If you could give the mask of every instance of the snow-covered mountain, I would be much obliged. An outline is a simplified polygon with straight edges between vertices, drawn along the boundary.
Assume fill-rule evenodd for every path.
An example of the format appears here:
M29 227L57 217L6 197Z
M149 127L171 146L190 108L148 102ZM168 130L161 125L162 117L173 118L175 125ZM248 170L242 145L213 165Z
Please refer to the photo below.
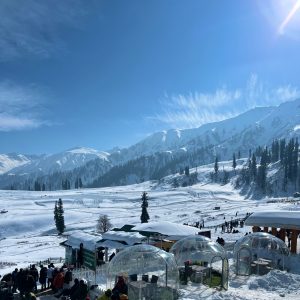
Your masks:
M52 186L56 189L60 187L62 178L67 178L72 175L67 172L73 171L77 170L84 166L84 174L81 173L78 175L89 178L88 172L92 174L92 178L91 181L97 176L101 175L107 169L107 165L109 165L109 153L89 148L78 147L59 153L50 155L30 156L25 156L20 154L8 155L0 155L0 166L3 161L3 171L0 176L0 188L8 188L12 186L23 189L32 186L33 182L38 178L43 178L43 182L48 182L49 187ZM92 161L94 161L92 167L87 164ZM91 169L97 170L91 173ZM52 182L56 182L56 184L52 184Z
M197 128L181 130L175 129L154 133L141 141L125 149L114 148L108 152L99 151L87 148L76 148L52 155L46 155L20 162L15 168L8 168L9 164L2 168L3 174L0 178L0 187L7 187L9 183L22 181L31 177L43 177L43 180L50 181L44 177L62 172L65 178L83 177L84 184L88 185L94 182L105 182L105 184L126 184L128 180L131 184L133 177L135 182L167 175L180 167L197 165L211 162L216 155L222 160L231 159L233 153L239 152L243 156L247 156L250 149L254 150L258 146L270 145L274 139L300 137L300 99L297 100L283 103L279 106L254 108L233 118L217 122L205 124ZM106 176L104 181L101 176Z
M28 162L9 170L9 174L29 174L34 173L47 174L56 172L61 171L66 171L74 169L83 165L92 160L97 158L103 161L108 161L109 153L89 148L78 147L56 154L49 155L45 155L36 159L29 160Z
M147 155L163 151L172 151L180 149L189 150L210 145L218 146L235 137L251 129L261 122L274 111L277 107L262 107L260 108L256 108L246 112L236 117L219 122L209 123L193 129L175 130L174 129L155 133L143 140L127 149L122 150L124 156L130 159L143 155ZM300 123L300 117L299 119L299 125Z
M10 171L10 170L26 164L31 162L31 161L33 158L32 157L20 154L10 153L12 154L0 154L0 174L3 174Z

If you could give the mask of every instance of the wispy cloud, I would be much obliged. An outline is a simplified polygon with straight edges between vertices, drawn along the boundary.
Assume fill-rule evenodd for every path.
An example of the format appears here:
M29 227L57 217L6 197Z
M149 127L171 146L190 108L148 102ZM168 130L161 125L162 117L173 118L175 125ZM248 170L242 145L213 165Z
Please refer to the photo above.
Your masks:
M79 27L81 19L93 10L93 1L77 0L54 0L48 1L28 0L24 1L14 0L0 1L0 60L5 61L14 59L28 55L32 55L45 58L50 56L58 51L64 48L63 38L60 34L67 28Z
M9 131L29 129L36 128L42 125L46 124L50 125L48 121L43 119L43 117L45 110L44 106L45 104L45 99L43 95L43 91L34 85L25 87L19 86L10 81L4 81L0 83L0 131Z
M277 105L283 102L300 97L300 90L296 87L289 85L284 85L272 88L265 83L259 80L257 74L252 74L247 81L244 87L233 89L224 86L211 93L206 93L196 92L183 95L171 95L165 94L164 98L161 102L161 112L150 118L153 121L164 124L171 128L190 128L197 127L203 124L223 120L237 115L245 111L258 106L264 106Z

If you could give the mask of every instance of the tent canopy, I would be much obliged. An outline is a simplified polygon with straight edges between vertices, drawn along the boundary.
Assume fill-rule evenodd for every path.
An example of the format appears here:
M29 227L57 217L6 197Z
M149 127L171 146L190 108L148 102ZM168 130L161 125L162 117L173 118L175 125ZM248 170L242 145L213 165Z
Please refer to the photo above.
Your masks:
M165 221L161 221L159 222L152 222L140 224L132 228L132 230L137 231L144 233L154 234L152 235L158 234L166 236L170 239L174 239L175 240L184 237L192 235L196 235L200 231L199 228L196 228L191 226L173 223Z
M252 214L246 219L245 224L245 225L250 226L256 226L269 227L289 229L293 229L300 230L300 212L296 211L266 211L262 212L256 212Z
M74 231L63 244L64 245L72 247L74 249L78 249L80 248L80 244L82 243L84 248L93 251L97 248L101 246L102 245L99 245L100 240L102 240L102 236L100 234L96 235L80 231Z
M108 240L112 241L123 242L127 244L128 245L133 245L137 243L141 243L144 239L145 241L145 237L137 232L132 232L114 231L109 231L107 232L102 234L103 241L104 240Z

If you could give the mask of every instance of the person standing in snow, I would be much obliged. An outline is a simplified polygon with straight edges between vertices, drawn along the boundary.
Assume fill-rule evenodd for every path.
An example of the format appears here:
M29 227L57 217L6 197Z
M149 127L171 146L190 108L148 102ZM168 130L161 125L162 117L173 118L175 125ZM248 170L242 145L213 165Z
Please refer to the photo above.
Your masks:
M39 274L37 269L36 268L34 263L31 267L29 272L32 277L33 277L35 283L34 288L34 290L37 291L37 282L39 278Z
M39 267L41 268L40 272L39 281L41 285L41 290L46 289L47 272L47 268L42 265Z
M12 286L13 284L12 292L15 293L17 288L17 279L18 269L16 268L12 273Z
M47 286L48 288L52 288L53 277L53 273L54 269L53 264L49 264L51 265L48 265L47 274L48 281Z
M63 269L60 269L58 273L56 275L53 280L53 288L55 292L56 292L63 289L64 279L64 274Z

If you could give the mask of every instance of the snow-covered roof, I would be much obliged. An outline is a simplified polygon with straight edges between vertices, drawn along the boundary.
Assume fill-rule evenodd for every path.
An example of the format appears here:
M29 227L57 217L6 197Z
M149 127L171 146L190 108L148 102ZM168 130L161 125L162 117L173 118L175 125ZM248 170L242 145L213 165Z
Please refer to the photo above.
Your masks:
M67 241L64 242L65 245L70 246L73 248L75 248L79 249L80 245L80 243L83 243L83 248L93 251L96 250L94 249L101 246L99 243L102 238L101 234L96 235L80 231L76 231L69 236Z
M101 247L113 249L119 249L117 250L123 249L127 247L129 247L129 246L116 241L108 240L103 241L105 242L100 242L99 244Z
M300 230L300 212L298 211L266 211L262 212L256 212L251 215L246 219L245 224L245 225L252 226L256 226L273 227L277 228L296 229Z
M198 233L200 230L197 228L191 226L173 223L165 221L161 221L159 222L152 222L140 224L132 228L132 230L148 232L154 233L158 233L169 237L170 239L174 238L174 239L191 235L199 234Z
M128 245L133 245L137 243L141 243L141 241L145 239L145 237L137 232L132 232L114 231L109 231L107 232L102 234L103 241L104 240L118 241L122 241L124 242Z

